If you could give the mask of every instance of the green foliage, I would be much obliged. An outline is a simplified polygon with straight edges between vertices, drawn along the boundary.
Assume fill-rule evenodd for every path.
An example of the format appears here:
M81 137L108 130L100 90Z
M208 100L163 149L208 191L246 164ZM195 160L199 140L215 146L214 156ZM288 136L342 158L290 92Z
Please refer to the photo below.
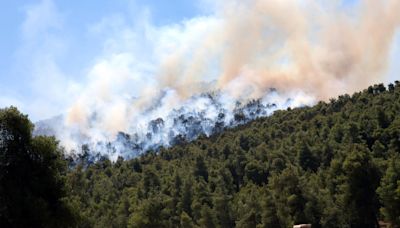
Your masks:
M76 164L71 163L68 170L54 139L45 137L31 138L32 123L14 108L0 111L1 134L0 175L2 183L0 187L0 219L7 224L20 222L19 227L28 224L50 224L46 226L68 226L66 221L74 221L79 218L78 227L288 227L300 223L310 223L315 227L376 227L378 221L383 220L398 228L400 221L400 84L396 83L387 89L381 84L372 86L362 92L331 99L329 103L321 102L314 106L277 111L272 115L209 137L202 137L190 143L182 141L179 145L156 152L149 152L135 159L127 160L120 158L114 163L104 157L93 164L87 161L88 150ZM71 207L76 215L65 213ZM242 116L238 115L236 119L243 122Z
M391 158L389 162L388 167L385 174L381 180L381 184L378 189L378 193L382 202L384 206L381 209L382 213L385 217L387 219L395 224L400 224L400 155L396 154L393 158Z
M193 222L189 215L184 212L183 211L180 217L180 224L182 228L193 228L194 226Z
M135 159L111 164L100 161L93 165L81 165L69 171L67 178L71 194L69 198L82 212L85 222L94 227L188 227L288 227L300 223L311 223L315 227L375 227L379 219L399 225L400 207L400 175L399 171L400 133L400 83L387 90L381 85L372 86L365 91L332 99L329 103L321 102L314 106L275 112L272 116L258 119L247 124L210 137L202 137L190 143L183 143L168 149L161 149L158 153L150 152Z
M376 189L379 184L379 174L377 168L371 161L368 150L362 146L354 145L346 155L346 157L343 163L344 181L342 187L343 193L343 202L348 222L353 226L373 227L375 223L378 224L377 216L378 204Z
M56 140L51 137L31 137L33 125L26 116L21 114L16 108L13 107L0 110L0 131L1 135L0 156L0 227L68 227L74 224L76 217L71 210L71 205L68 204L65 198L66 194L64 187L65 175L67 164L59 148Z

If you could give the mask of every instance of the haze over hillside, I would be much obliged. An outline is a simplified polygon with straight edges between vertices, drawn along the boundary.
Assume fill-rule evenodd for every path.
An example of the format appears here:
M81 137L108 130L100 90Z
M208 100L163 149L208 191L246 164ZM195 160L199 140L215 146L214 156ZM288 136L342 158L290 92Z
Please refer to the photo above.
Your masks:
M127 26L121 35L110 40L112 54L98 60L89 68L86 82L80 91L75 93L61 121L52 128L67 150L78 150L84 142L96 150L107 151L103 149L95 149L102 146L100 142L120 142L121 132L129 134L137 144L164 145L169 145L173 138L182 135L190 139L194 138L174 122L179 114L207 120L199 123L200 132L210 135L220 113L225 114L224 126L230 125L237 109L237 102L244 104L258 98L264 106L275 104L278 108L295 107L312 104L319 100L326 100L339 94L350 93L383 80L390 62L391 51L400 22L400 2L396 0L376 1L357 1L353 4L339 1L331 2L275 1L258 0L254 1L219 1L212 3L203 3L211 9L204 15L186 19L173 25L156 26L146 19L139 24L132 27ZM158 136L149 138L150 123L160 118L164 121L165 129ZM127 154L125 146L115 145L118 154ZM217 94L211 100L201 94ZM278 91L270 98L270 89ZM272 110L265 110L264 116Z
M0 220L13 224L58 224L53 227L141 227L291 227L295 224L307 223L315 227L378 227L378 222L399 226L400 204L399 198L400 178L400 81L386 87L382 84L372 86L351 95L345 94L327 102L319 102L316 106L276 111L273 115L253 120L244 125L222 131L209 137L201 137L191 142L184 142L169 148L161 148L158 152L151 151L131 159L118 158L114 163L106 154L94 160L87 147L82 154L62 154L53 137L34 137L29 139L29 121L14 108L0 109L0 127L6 131L0 131L0 136L9 135L1 141L0 167L7 172L0 172L0 180L6 183L0 190L0 200L6 203L7 214L0 212ZM28 194L14 194L20 189L28 190ZM15 145L13 137L21 141ZM25 150L26 145L32 149Z
M161 147L167 147L191 141L201 135L210 136L213 134L219 133L226 129L234 127L248 122L257 118L267 116L279 109L285 109L290 106L295 107L312 104L313 102L312 98L300 100L298 96L296 100L282 97L276 90L271 89L263 98L247 102L243 104L236 100L230 99L223 94L219 93L210 93L193 96L179 106L173 108L167 107L158 107L170 96L167 92L154 101L155 105L144 112L144 116L130 129L127 132L119 131L115 137L106 138L102 137L98 129L91 129L90 133L84 134L77 129L73 129L63 126L64 116L59 116L35 123L34 135L41 135L55 136L63 138L66 132L71 134L69 143L75 145L66 148L68 153L83 153L82 148L83 144L93 156L101 155L105 155L116 161L119 155L127 158L131 158L150 150L157 150ZM97 113L93 113L93 116L88 121L95 124L97 120Z
M111 1L26 0L0 2L0 227L106 227L229 228L234 227L269 228L292 227L296 224L311 224L313 228L360 227L400 227L400 0L173 0L127 0Z

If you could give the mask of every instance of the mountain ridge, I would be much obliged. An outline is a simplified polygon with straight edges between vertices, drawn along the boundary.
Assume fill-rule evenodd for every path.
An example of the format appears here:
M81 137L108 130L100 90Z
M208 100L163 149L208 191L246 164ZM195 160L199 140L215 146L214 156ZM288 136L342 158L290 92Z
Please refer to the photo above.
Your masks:
M272 116L264 117L208 137L201 137L193 141L168 148L161 148L158 152L150 151L136 158L125 160L121 157L114 162L104 157L88 165L83 158L67 176L69 190L74 193L69 198L82 214L85 221L92 226L146 227L287 227L301 223L309 223L316 227L375 227L379 220L390 221L395 227L400 221L396 218L400 213L399 202L396 198L400 174L400 137L400 82L386 88L381 83L350 95L345 94L328 102L320 102L314 106L276 111Z

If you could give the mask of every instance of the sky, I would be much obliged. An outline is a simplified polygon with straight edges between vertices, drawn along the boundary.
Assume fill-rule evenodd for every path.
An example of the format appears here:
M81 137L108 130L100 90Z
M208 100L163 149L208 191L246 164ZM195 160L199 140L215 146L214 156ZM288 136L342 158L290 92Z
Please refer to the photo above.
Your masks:
M90 0L80 1L58 0L23 0L10 1L2 0L0 4L0 107L12 105L16 106L35 120L43 119L62 113L69 101L69 97L79 90L79 87L84 80L88 69L94 61L106 51L109 34L118 30L125 26L133 26L145 16L151 18L152 23L159 26L176 23L199 14L201 10L195 1L176 0L172 1L154 0L149 1L145 0Z
M33 121L52 117L63 113L86 88L87 82L96 74L97 70L107 71L110 64L116 65L112 70L118 69L117 73L127 73L123 70L130 67L131 62L141 62L139 68L141 72L152 72L155 55L147 53L157 51L153 43L155 31L163 30L166 38L174 39L175 34L168 34L168 28L174 28L174 32L181 30L181 25L193 18L200 18L209 14L209 0L170 0L89 0L81 1L59 0L18 0L12 1L0 0L0 107L13 105L18 107L22 112L27 113ZM390 52L390 64L385 83L400 79L400 65L396 62L400 57L400 35L397 35ZM342 2L343 10L350 10L358 4L358 0L347 0ZM141 78L131 85L132 90L139 89L141 85L140 81L153 80L141 74ZM122 56L130 56L122 61L118 61ZM149 26L140 26L144 24Z

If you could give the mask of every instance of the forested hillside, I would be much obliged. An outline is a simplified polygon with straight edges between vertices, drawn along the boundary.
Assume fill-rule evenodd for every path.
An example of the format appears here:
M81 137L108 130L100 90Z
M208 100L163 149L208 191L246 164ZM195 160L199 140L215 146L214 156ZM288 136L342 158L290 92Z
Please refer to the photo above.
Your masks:
M400 83L387 87L376 85L352 95L344 95L327 103L321 102L314 106L276 112L270 117L257 119L246 125L217 134L209 138L202 137L193 142L146 154L135 159L126 161L121 158L115 164L104 158L94 164L88 165L83 156L67 176L69 200L80 214L83 226L110 227L256 227L288 227L300 223L312 223L314 227L374 227L379 220L389 221L393 224L400 224Z
M38 223L44 223L52 214L51 208L66 208L58 213L81 227L290 227L294 224L311 223L315 227L375 227L379 221L391 222L397 228L400 224L400 82L386 88L381 84L351 95L344 95L326 102L319 102L316 106L277 111L269 117L260 118L245 125L223 131L208 138L204 136L190 143L183 142L173 147L148 152L141 156L130 160L119 159L114 163L104 156L94 163L83 153L78 159L60 158L58 151L53 157L45 156L40 164L53 164L49 170L41 169L46 175L50 173L59 175L56 179L48 178L48 182L41 182L63 190L49 200L50 206L45 205L47 195L39 194L40 188L29 182L35 191L34 199L43 198L37 202L44 206L36 210L50 208L47 214ZM10 194L22 184L11 181L12 177L2 174L8 167L4 154L10 154L3 136L1 164L1 202L14 203L6 200L4 193ZM10 224L23 217L22 212L12 214L7 206L1 206L1 221ZM47 137L35 138L25 144L39 150L56 144ZM23 207L30 198L26 197L21 201L16 201L16 207ZM0 116L2 127L9 121L4 114ZM13 186L4 189L5 180ZM3 109L1 113L10 113L10 109ZM54 146L47 154L58 150ZM48 227L57 224L51 220ZM39 180L42 176L32 176ZM60 163L50 162L59 159ZM30 175L41 174L37 172Z

